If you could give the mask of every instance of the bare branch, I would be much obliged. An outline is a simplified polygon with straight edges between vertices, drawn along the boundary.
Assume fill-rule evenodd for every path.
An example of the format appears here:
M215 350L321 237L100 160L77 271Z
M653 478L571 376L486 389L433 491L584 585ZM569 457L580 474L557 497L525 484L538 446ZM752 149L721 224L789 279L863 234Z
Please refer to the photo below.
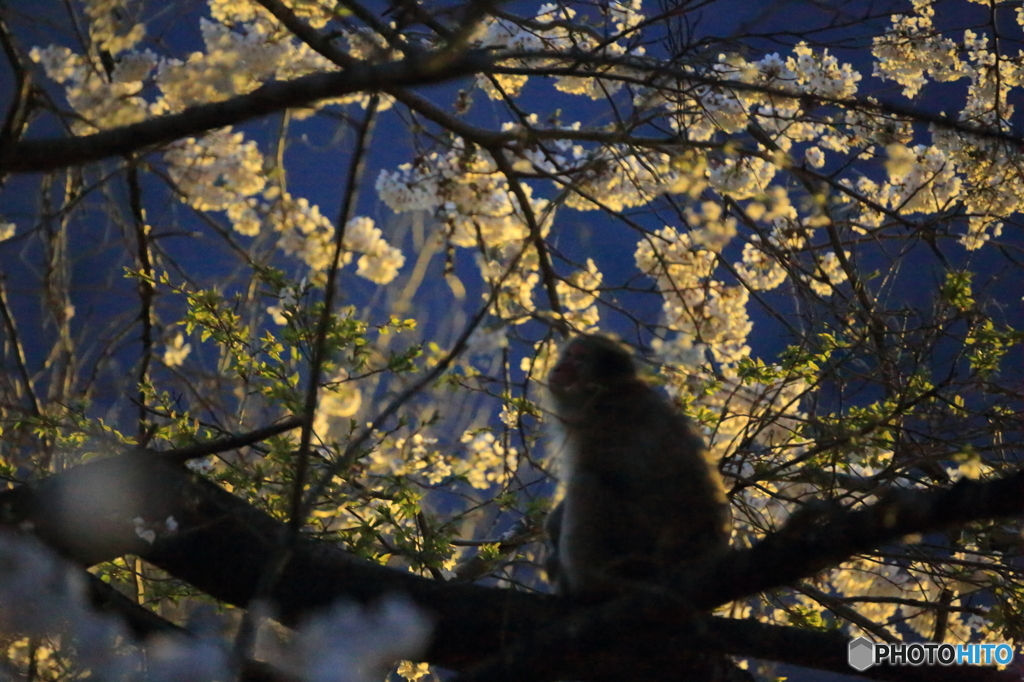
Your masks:
M191 446L164 451L157 453L162 460L180 464L193 459L201 458L251 445L299 427L304 423L300 417L289 417L277 423L246 433L224 437Z
M692 579L692 602L699 609L709 609L738 598L809 577L850 557L912 534L924 534L984 519L1021 516L1024 496L1024 470L1011 475L987 481L962 480L950 488L927 491L896 491L874 505L854 511L824 507L810 508L794 516L786 527L771 535L751 549L733 553L708 566Z
M236 124L286 108L306 106L320 100L361 92L379 92L387 89L427 85L464 77L488 68L494 60L488 51L474 50L455 57L436 70L431 70L429 63L417 58L374 65L356 63L340 72L316 73L289 81L269 83L250 93L221 102L194 106L180 113L147 120L127 126L76 138L22 141L0 150L0 173L35 172L91 162L141 151L185 137Z

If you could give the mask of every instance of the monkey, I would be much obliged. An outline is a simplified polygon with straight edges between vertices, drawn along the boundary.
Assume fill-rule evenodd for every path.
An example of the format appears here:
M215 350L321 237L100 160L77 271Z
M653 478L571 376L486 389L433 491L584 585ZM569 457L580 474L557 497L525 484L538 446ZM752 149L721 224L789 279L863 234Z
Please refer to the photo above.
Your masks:
M686 417L668 399L640 377L630 351L608 337L585 335L570 340L547 379L557 428L565 438L561 469L565 490L564 500L547 516L546 529L554 547L545 567L557 593L585 602L604 599L641 587L664 586L678 571L725 550L730 532L729 506L717 467L708 461L705 444Z

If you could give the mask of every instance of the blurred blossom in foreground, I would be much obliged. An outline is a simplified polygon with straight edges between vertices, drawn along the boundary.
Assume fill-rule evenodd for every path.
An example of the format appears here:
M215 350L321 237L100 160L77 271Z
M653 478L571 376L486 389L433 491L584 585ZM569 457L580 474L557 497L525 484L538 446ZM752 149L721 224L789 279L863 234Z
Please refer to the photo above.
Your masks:
M93 610L88 603L85 580L80 573L32 537L0 531L0 633L49 638L73 649L72 667L94 679L124 682L211 682L233 679L229 646L216 627L192 636L172 632L156 634L143 642L134 639L119 619ZM307 622L284 654L295 675L310 682L378 682L399 660L417 657L425 647L431 629L427 618L407 600L391 596L374 607L363 608L347 604L339 604Z
M426 616L407 599L390 596L375 606L364 608L346 603L338 604L307 622L300 630L296 654L299 658L300 676L309 682L376 682L385 679L388 671L401 659L416 659L426 646L431 627Z

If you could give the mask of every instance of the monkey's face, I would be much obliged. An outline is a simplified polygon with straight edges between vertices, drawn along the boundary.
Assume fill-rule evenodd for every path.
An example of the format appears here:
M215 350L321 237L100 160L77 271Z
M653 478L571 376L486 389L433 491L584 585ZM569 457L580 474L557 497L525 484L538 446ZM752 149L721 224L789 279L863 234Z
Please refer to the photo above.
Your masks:
M607 338L596 336L581 336L573 340L563 351L558 362L549 374L549 388L553 396L560 402L588 396L615 383L635 377L636 371L629 353L615 342Z

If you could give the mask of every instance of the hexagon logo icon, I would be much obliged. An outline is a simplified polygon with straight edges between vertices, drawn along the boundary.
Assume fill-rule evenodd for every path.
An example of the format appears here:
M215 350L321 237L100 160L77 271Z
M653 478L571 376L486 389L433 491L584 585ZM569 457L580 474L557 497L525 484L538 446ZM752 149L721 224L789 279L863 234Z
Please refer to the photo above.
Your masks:
M872 666L874 662L874 643L864 637L858 637L850 642L848 648L848 662L851 667L858 671L863 671Z

